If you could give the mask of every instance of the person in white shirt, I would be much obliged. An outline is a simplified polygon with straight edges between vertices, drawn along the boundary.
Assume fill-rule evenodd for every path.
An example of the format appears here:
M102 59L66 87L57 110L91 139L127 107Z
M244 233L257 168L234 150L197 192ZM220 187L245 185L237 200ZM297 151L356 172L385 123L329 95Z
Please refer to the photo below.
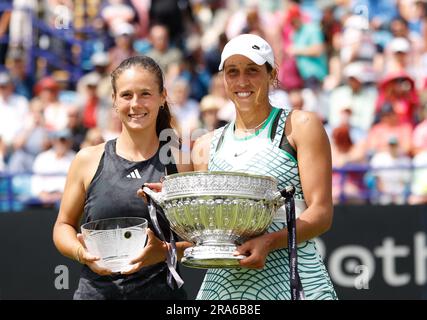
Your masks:
M409 184L411 180L411 159L401 151L397 137L390 137L388 143L388 149L382 152L376 153L373 157L370 162L374 175L377 179L377 186L379 193L378 200L380 204L404 204L406 200L406 195L409 190Z
M53 135L53 144L52 148L39 154L36 158L33 165L33 170L34 174L32 180L32 185L31 187L33 196L37 197L43 204L55 204L61 199L65 184L66 176L71 163L75 156L75 152L71 150L72 141L71 138L71 132L67 129L56 131Z
M13 93L13 87L12 80L8 72L0 72L0 136L4 144L6 149L9 149L17 135L23 128L24 123L23 119L29 114L28 100L24 97Z

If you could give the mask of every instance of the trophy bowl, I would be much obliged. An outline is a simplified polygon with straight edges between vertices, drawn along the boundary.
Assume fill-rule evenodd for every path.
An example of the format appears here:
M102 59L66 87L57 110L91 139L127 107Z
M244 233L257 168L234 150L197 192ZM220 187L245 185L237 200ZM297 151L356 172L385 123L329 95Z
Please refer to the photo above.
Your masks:
M185 266L197 268L235 268L239 267L238 259L244 259L244 255L233 256L237 246L249 239L263 234L271 223L278 209L283 203L283 199L277 188L277 180L273 177L234 172L215 171L217 172L188 172L169 175L164 178L161 192L155 192L145 186L143 190L153 201L162 207L173 231L185 240L194 243L193 247L187 248L181 261Z
M111 270L113 272L121 272L131 268L130 261L139 255L145 246L147 235L146 230L149 222L144 218L134 217L120 217L118 218L112 218L96 220L82 224L81 229L85 244L89 252L94 255L101 257L97 263L101 266Z

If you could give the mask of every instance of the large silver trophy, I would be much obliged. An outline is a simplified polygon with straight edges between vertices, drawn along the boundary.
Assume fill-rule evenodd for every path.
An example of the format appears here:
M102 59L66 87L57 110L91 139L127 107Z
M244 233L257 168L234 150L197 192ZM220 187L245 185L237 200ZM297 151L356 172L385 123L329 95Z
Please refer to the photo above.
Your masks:
M273 177L231 172L192 172L190 173L180 173L166 176L163 182L162 191L158 193L146 187L143 189L150 198L162 207L173 231L185 240L194 243L194 246L186 249L181 262L186 266L198 268L234 268L239 267L238 260L245 257L241 255L235 256L236 246L253 237L263 234L271 223L279 207L285 202L277 188L277 181Z

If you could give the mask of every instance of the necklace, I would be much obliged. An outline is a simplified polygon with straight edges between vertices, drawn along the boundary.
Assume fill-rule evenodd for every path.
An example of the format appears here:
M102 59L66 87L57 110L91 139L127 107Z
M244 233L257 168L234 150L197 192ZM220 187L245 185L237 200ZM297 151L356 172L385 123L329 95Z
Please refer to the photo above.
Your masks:
M256 126L252 128L248 129L238 129L246 133L250 132L259 128L260 127L267 121L268 117L265 119L260 123Z

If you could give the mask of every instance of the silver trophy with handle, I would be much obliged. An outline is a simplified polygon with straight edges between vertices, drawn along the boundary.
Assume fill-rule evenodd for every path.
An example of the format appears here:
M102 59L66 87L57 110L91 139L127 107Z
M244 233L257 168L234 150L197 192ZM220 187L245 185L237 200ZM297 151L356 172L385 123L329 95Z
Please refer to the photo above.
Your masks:
M143 188L144 192L158 205L162 208L170 224L171 229L184 240L194 243L193 247L187 248L181 261L185 266L197 268L240 268L238 260L243 259L244 255L233 255L237 247L247 240L265 233L272 221L279 207L283 206L285 199L277 187L277 180L273 177L234 172L215 171L213 172L193 172L172 174L165 177L161 192L156 192L147 187Z

